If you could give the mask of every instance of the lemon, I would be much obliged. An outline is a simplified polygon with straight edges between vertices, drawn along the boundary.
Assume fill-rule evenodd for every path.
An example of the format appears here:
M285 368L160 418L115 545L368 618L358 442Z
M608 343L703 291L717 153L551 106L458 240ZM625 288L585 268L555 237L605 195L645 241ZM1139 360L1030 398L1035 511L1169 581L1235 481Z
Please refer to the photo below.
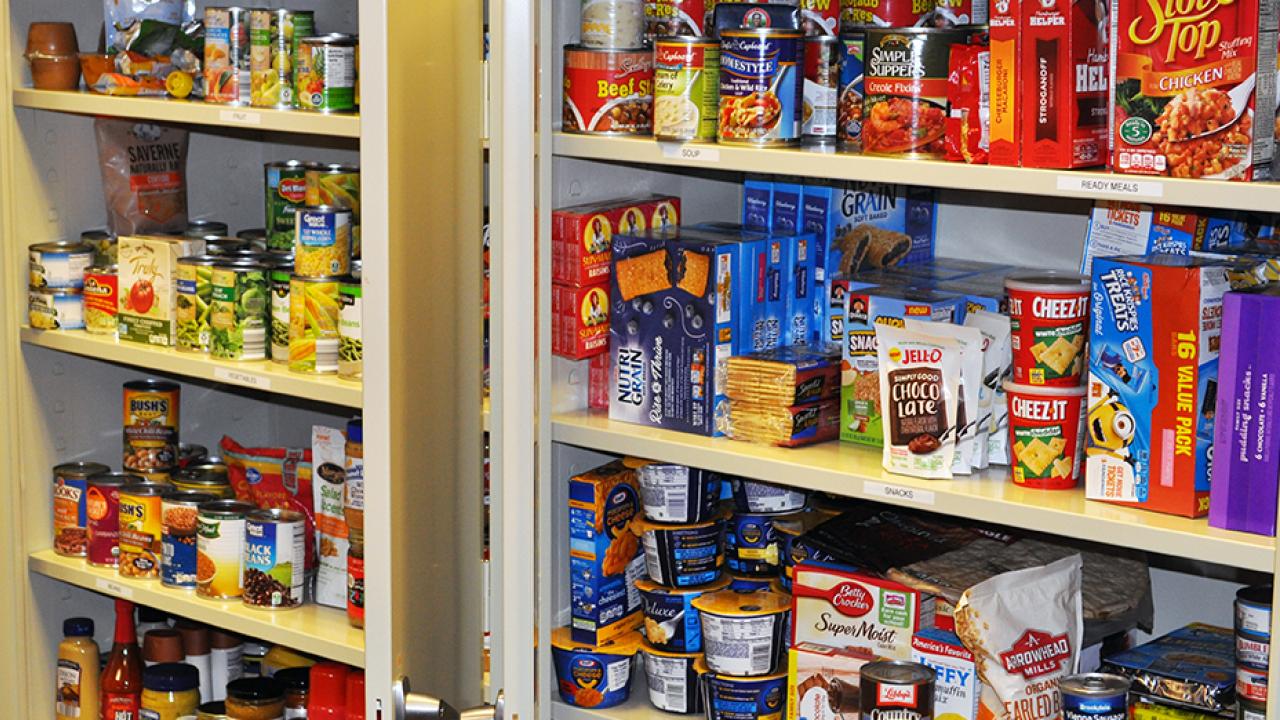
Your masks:
M183 99L189 96L193 88L193 80L190 74L183 71L173 71L166 78L165 85L167 92L172 96L179 99Z

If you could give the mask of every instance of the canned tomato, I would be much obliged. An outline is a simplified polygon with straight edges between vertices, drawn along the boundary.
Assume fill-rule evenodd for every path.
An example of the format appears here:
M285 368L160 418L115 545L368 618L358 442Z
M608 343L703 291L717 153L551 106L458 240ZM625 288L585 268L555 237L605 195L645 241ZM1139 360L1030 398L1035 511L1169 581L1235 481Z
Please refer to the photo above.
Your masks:
M180 387L176 383L154 380L127 381L123 386L123 466L126 470L145 473L173 470L177 466L179 439Z
M306 204L306 172L310 164L297 161L267 162L264 167L267 249L291 251L294 245L296 210Z
M762 29L733 29L720 32L721 50L720 99L718 117L718 138L720 142L763 145L785 145L799 143L803 84L798 63L802 60L802 36L799 30Z
M117 238L106 230L93 230L83 231L80 235L81 242L89 245L94 251L93 266L109 266L116 265L118 260Z
M643 42L645 29L644 10L644 0L582 0L581 15L581 41L584 46L599 48L638 48Z
M218 500L197 506L197 580L196 591L199 596L216 599L233 599L242 596L243 562L245 538L245 520L248 514L257 510L253 505L235 500Z
M162 553L162 499L173 490L169 484L145 482L129 485L121 489L119 497L119 540L118 573L124 577L146 579L159 578Z
M652 131L654 65L653 54L643 49L606 50L579 46L566 46L564 50L564 86L562 116L564 132L574 133L610 135L649 135Z
M92 246L84 242L67 240L34 244L29 247L29 284L31 288L82 288L85 270L92 265L95 253Z
M309 206L296 209L296 220L294 274L304 277L323 277L347 274L350 269L352 242L351 238L352 212L348 209L331 206Z
M175 490L164 497L161 504L161 539L162 545L161 568L161 581L165 586L189 589L196 588L197 568L197 518L199 505L217 500L216 496L203 492L187 490Z
M655 138L662 140L695 141L715 141L719 91L719 44L711 38L681 37L659 39L655 41L654 64L654 110L653 125Z
M912 158L942 158L945 150L944 136L947 101L950 46L966 41L965 31L915 28L867 28L865 37L864 102L862 133L862 148L864 153Z
M306 185L306 206L328 206L350 209L351 215L352 258L359 258L361 254L360 213L360 166L337 164L312 164L307 167L305 175Z
M297 38L314 35L314 12L280 9L252 9L249 14L249 29L251 90L251 104L258 107L290 108L294 106L293 59Z
M109 467L100 463L88 462L71 462L58 465L53 468L53 546L57 555L85 557L87 547L87 491L90 478L99 474L109 472Z
M355 37L347 34L331 33L325 35L306 37L298 40L295 58L295 83L296 105L299 109L323 113L355 111Z
M216 264L211 272L212 298L210 312L210 353L212 357L230 360L260 360L266 358L267 336L270 297L267 265L250 260L241 260Z
M1100 673L1089 673L1064 677L1059 681L1059 688L1062 702L1063 720L1125 720L1128 716L1127 696L1131 683L1129 679L1119 675Z
M270 269L271 313L270 339L271 345L271 360L276 363L289 364L290 291L290 285L293 274L291 265Z
M842 51L838 103L837 138L843 149L856 151L861 149L864 105L864 60L865 34L861 31L841 34L840 39Z
M841 31L846 32L867 28L909 28L920 23L923 17L935 9L935 0L843 0L841 11Z
M85 504L87 540L86 558L89 564L104 567L115 567L118 561L119 549L119 509L120 493L125 487L144 482L140 476L126 473L104 472L88 478Z
M28 293L28 322L32 328L47 330L61 329L66 330L84 329L83 291L79 288L31 288Z
M84 323L87 331L94 334L115 335L117 328L118 304L118 270L115 265L90 267L85 271L82 298Z
M805 42L804 61L804 78L802 120L802 138L807 144L824 145L834 143L837 137L838 102L841 76L840 65L844 50L843 44L837 36L829 35L808 37Z
M1089 308L1090 282L1085 276L1049 271L1013 276L1006 279L1005 286L1009 299L1014 382L1023 384L1074 387L1081 384L1086 363L1085 348Z
M806 36L838 36L841 30L840 25L841 0L800 0L799 5L800 9L801 27Z
M176 348L182 352L208 353L210 346L210 317L213 292L212 275L214 266L225 260L211 255L180 257L177 262L177 296L175 306L175 315L177 323Z
M338 328L340 311L339 290L340 279L336 277L304 277L294 276L290 281L289 350L289 369L294 372L313 374L337 373L338 368L339 346Z
M244 7L208 7L205 11L204 72L205 82L205 101L213 103L236 105L248 105L250 98L250 66L248 12Z
M352 380L362 379L363 357L362 328L362 288L361 275L358 271L342 280L339 287L339 347L338 370L339 377Z
M927 720L934 717L934 699L935 671L919 663L896 661L880 661L864 665L860 671L861 678L860 697L861 712L863 718L892 717L904 720Z
M282 509L268 509L251 512L246 518L244 556L243 601L246 606L265 609L286 609L298 607L303 603L305 583L305 518L301 513Z
M647 42L652 43L661 39L679 36L700 37L712 35L707 26L707 21L715 0L648 0L645 4L644 11L646 24L645 37Z

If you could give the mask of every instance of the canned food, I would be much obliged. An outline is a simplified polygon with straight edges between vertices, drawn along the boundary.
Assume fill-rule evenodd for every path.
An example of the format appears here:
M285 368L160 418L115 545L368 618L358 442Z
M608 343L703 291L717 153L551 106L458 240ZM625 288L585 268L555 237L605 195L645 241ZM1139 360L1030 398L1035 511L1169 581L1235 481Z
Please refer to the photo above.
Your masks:
M229 231L229 227L227 223L215 220L201 219L189 220L186 228L183 233L184 237L195 239L202 239L210 237L224 237L228 235Z
M161 568L161 581L165 586L189 589L196 588L197 570L197 518L199 505L217 500L216 496L203 492L187 490L175 490L163 498L161 505L161 539L162 545Z
M1118 675L1102 673L1088 673L1063 677L1059 683L1062 704L1063 720L1126 720L1128 713L1127 695L1131 684L1129 679Z
M643 42L645 29L644 12L644 0L583 0L580 14L581 26L581 41L584 46L598 48L638 48Z
M292 251L294 247L296 210L306 204L306 173L311 164L295 161L268 162L264 166L265 181L266 235L267 250Z
M1238 665L1236 673L1236 695L1238 700L1246 701L1251 703L1266 704L1268 695L1267 683L1268 679L1268 672L1266 668L1254 668Z
M932 12L931 16L926 16L922 23L937 27L955 27L977 25L986 25L989 21L989 0L936 0L936 7Z
M841 15L841 32L849 32L862 29L885 28L910 28L918 24L925 15L934 9L935 1L917 2L913 0L879 0L875 2L842 2Z
M177 467L179 441L180 387L176 383L154 380L139 380L125 383L123 387L123 466L126 470L147 473L155 471L168 471Z
M234 492L230 484L226 465L214 459L207 459L203 462L192 464L174 474L172 478L172 484L177 490L201 492L215 496L215 499L229 499L234 498Z
M288 609L300 606L304 600L305 576L305 519L302 514L291 510L269 509L252 512L246 517L244 557L243 600L246 606L264 609Z
M119 574L124 577L144 579L160 578L160 568L163 551L162 538L162 499L173 490L169 484L144 482L129 485L121 489L119 499L119 544L118 567Z
M252 251L252 249L248 243L241 239L222 236L212 236L205 239L205 254L214 256L227 257L243 252Z
M115 265L90 267L85 271L82 297L84 325L87 331L94 334L115 335L117 328L118 306L118 271Z
M338 370L339 377L351 380L362 380L363 356L362 329L362 286L359 272L343 279L339 287L339 347Z
M564 86L562 116L562 130L569 133L612 135L650 135L653 128L652 120L654 71L653 54L642 49L623 49L609 50L567 45L564 49Z
M865 44L864 121L862 129L862 145L864 153L912 158L940 158L944 156L950 47L965 42L968 33L957 29L896 28L867 28Z
M352 211L348 209L331 206L309 206L296 209L295 257L294 274L304 277L323 277L346 274L350 271Z
M84 329L85 325L84 320L83 291L79 288L31 288L28 293L28 322L32 328L47 330L61 329L66 330Z
M339 277L319 278L294 276L290 282L289 347L289 369L294 372L313 374L337 373L340 342L338 332L340 310L339 291Z
M774 520L781 516L763 514L737 513L730 519L727 527L725 543L725 559L729 570L740 575L771 577L777 575L782 563L781 558L782 539L774 526Z
M713 12L714 0L649 0L644 7L646 21L645 36L646 42L653 43L660 39L678 36L699 37L711 35L714 29L708 27L708 18Z
M250 56L248 12L244 7L208 7L205 11L204 69L206 102L233 105L247 105L250 100Z
M293 59L298 38L315 35L314 12L282 9L252 9L249 16L249 28L251 93L251 105L258 107L291 108L295 106L294 99Z
M927 720L934 717L934 699L935 671L919 663L896 661L879 661L863 665L860 671L861 678L860 699L862 718L893 717L905 720Z
M257 509L253 505L235 500L218 500L200 505L197 510L197 580L196 591L199 596L215 599L238 599L243 593L243 564L246 516Z
M798 143L800 139L803 84L798 64L803 57L802 36L798 30L762 29L726 29L720 32L721 62L718 140L727 143L763 145L789 145Z
M800 0L799 4L800 10L801 28L807 36L838 36L840 32L840 22L841 2L837 0Z
M90 478L99 474L109 472L109 466L92 462L71 462L58 465L53 468L53 544L56 554L81 558L87 554L87 491Z
M1237 700L1237 712L1236 716L1237 720L1266 720L1266 703L1256 703L1244 700Z
M269 323L269 308L268 269L264 264L250 260L221 263L213 267L211 275L212 297L210 312L210 353L212 357L230 360L260 360L266 358L267 330Z
M865 34L860 31L845 33L840 36L841 49L839 98L838 100L837 139L843 149L856 151L861 149L864 102L864 58Z
M729 589L699 596L692 603L700 612L706 662L713 672L742 677L768 675L777 671L788 641L791 605L791 596L765 590L742 592Z
M356 37L347 34L331 33L323 35L300 38L295 56L295 83L296 107L303 110L328 113L355 111L355 57Z
M726 674L717 674L706 669L707 662L703 661L697 668L701 673L704 689L707 720L776 720L786 714L787 674L783 672L756 677L737 677Z
M305 175L306 185L305 197L307 206L329 206L351 210L352 258L359 258L361 254L360 211L360 170L358 166L338 164L312 164L307 167Z
M805 143L812 145L828 145L834 143L837 137L838 99L840 84L840 64L844 51L844 46L838 37L831 35L818 35L806 38L804 48L804 75L802 117L802 136Z
M98 229L94 230L83 231L80 235L81 242L90 245L94 252L93 266L113 266L118 262L117 238L106 230Z
M273 268L270 272L271 312L270 341L271 345L271 360L276 363L289 364L290 291L290 285L293 274L291 265Z
M235 237L240 240L247 242L252 249L264 251L268 250L267 239L267 232L265 228L251 228L241 230L237 232ZM284 250L291 253L292 251L292 234L290 231L289 236L290 241Z
M29 284L31 288L82 288L84 272L93 264L95 252L91 245L78 241L67 240L32 244L29 249Z
M210 348L210 319L213 293L212 276L214 266L225 260L211 255L181 257L177 262L177 295L175 307L175 316L177 321L176 348L182 352L208 353Z
M119 555L119 509L120 493L125 487L144 482L140 476L126 473L104 472L90 477L87 482L86 502L87 540L86 559L90 565L105 567L116 567Z
M1235 608L1235 629L1238 634L1246 634L1270 641L1273 586L1268 584L1242 588L1236 593Z
M715 141L719 97L719 45L714 39L697 37L676 37L655 40L653 97L654 99L653 130L655 138L662 140L691 141Z
M180 443L179 447L178 462L178 467L184 469L192 465L206 461L209 457L208 448L202 445L191 443Z
M1238 663L1247 666L1265 668L1269 666L1269 641L1241 634L1237 634L1235 655Z

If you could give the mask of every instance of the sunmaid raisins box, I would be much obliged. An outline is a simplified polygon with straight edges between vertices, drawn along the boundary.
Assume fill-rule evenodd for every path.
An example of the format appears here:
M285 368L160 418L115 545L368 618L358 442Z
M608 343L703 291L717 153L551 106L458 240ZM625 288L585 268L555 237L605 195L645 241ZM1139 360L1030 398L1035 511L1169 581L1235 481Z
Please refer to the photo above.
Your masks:
M1208 509L1223 295L1229 289L1228 262L1212 259L1163 255L1096 258L1093 262L1086 428L1086 497L1189 517L1204 516Z
M569 483L569 523L572 636L575 642L603 644L639 627L642 621L639 593L634 588L636 580L645 577L643 553L637 537L629 528L631 520L640 513L636 461L617 460L572 478Z
M729 414L724 385L727 358L742 351L747 337L743 317L750 317L751 296L747 289L748 261L758 254L766 236L750 232L699 228L681 228L637 236L620 236L614 239L610 305L611 365L610 419L706 435L722 435L728 428Z

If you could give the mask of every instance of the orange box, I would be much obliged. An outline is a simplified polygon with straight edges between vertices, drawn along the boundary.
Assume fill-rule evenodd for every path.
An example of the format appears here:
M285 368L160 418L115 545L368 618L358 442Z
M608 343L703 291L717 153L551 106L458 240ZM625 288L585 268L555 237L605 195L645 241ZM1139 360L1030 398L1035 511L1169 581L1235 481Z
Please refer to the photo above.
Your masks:
M1021 164L1018 59L1018 48L1020 32L1020 0L994 0L990 10L990 134L989 165L1016 166Z

